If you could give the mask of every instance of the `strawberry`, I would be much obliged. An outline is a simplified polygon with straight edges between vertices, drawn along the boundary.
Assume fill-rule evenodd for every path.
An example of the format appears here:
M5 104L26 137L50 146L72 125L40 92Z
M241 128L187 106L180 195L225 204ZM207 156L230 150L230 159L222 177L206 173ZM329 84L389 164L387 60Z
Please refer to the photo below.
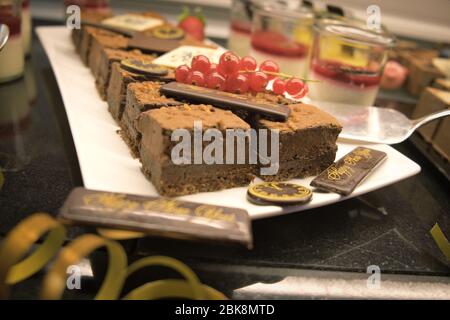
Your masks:
M204 41L204 33L205 21L200 9L197 8L194 15L192 15L187 7L184 7L182 13L179 18L179 22L178 26L182 29L188 34L200 41Z

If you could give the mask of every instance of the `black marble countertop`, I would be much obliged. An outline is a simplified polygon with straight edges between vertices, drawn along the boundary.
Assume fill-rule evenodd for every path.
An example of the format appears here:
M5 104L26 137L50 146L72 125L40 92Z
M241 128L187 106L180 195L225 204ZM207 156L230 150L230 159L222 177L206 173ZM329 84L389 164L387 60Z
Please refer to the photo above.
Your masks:
M131 259L151 254L164 254L179 258L195 269L204 282L223 291L230 297L243 298L310 297L306 294L276 290L260 292L257 285L255 290L243 290L257 283L277 284L289 274L293 278L308 274L320 279L332 275L339 279L343 274L365 277L368 265L380 266L383 275L411 275L414 282L430 276L437 280L447 281L450 274L449 264L437 248L429 232L439 217L450 214L449 181L416 148L409 140L394 147L420 165L423 169L417 176L359 197L309 211L253 221L254 247L251 251L239 248L152 238L125 243ZM2 236L22 219L33 213L42 211L55 215L72 188L83 184L71 135L60 94L48 60L38 39L34 38L32 56L27 61L27 72L23 79L0 86L0 165L3 169L5 180L0 193L0 236ZM14 295L19 298L35 298L41 274L15 287ZM94 276L86 282L91 283L83 293L70 293L71 298L90 297L94 293L98 277ZM412 105L399 104L403 112L410 113ZM71 237L77 234L83 229L73 229ZM397 104L393 101L388 101L389 107ZM387 101L379 101L383 106Z

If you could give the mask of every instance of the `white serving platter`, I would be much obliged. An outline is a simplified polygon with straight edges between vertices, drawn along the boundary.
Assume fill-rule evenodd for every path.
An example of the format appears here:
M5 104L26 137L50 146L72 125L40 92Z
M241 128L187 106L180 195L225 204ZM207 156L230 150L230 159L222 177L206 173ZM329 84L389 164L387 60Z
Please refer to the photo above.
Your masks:
M70 38L70 31L63 26L37 27L37 33L50 60L63 100L74 141L85 187L89 189L144 195L158 195L153 186L140 171L140 163L138 159L133 159L125 143L117 132L119 128L107 110L107 103L101 100L96 90L93 77L89 69L85 67L76 52ZM311 202L307 204L286 207L253 205L246 200L246 187L236 188L215 192L202 193L180 197L185 200L210 204L236 207L246 209L252 219L256 219L296 212L327 205L364 194L397 182L420 172L420 166L391 147L386 145L367 144L368 147L386 152L388 157L370 176L361 183L349 197L344 197L331 193L315 193ZM341 157L358 145L339 140L337 158ZM308 187L312 178L291 180Z

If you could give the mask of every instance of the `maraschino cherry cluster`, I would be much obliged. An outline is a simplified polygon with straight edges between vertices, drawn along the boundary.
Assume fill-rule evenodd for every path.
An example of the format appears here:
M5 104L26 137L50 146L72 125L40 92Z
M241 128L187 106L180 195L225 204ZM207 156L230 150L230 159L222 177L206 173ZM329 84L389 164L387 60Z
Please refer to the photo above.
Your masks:
M271 60L266 60L260 64L258 69L256 61L253 57L247 56L240 58L232 52L228 51L221 55L218 64L212 63L205 55L198 55L192 58L191 66L183 65L179 66L175 72L176 81L179 82L239 94L264 92L269 82L272 81L272 90L274 94L280 95L289 94L292 98L299 99L305 96L308 91L308 86L300 79L286 74L280 73L278 64Z

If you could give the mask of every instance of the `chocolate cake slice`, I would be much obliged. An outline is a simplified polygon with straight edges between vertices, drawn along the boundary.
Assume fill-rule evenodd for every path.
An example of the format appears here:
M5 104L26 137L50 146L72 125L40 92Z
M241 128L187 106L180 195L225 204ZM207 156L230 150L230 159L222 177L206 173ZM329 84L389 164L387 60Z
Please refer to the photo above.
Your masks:
M113 15L109 12L88 12L82 11L81 14L81 18L83 22L99 23L103 20L112 16ZM84 28L83 25L80 29L74 28L71 35L72 36L72 40L77 50L81 47L80 46L83 36Z
M111 67L113 62L119 62L124 59L131 58L138 59L143 61L148 62L152 61L155 57L155 56L141 53L139 50L128 51L117 49L103 48L100 52L100 59L98 64L91 63L91 70L96 80L96 86L100 95L103 100L106 100L107 94L107 90L109 83L111 71Z
M176 107L164 107L142 113L138 124L138 128L142 135L140 154L143 172L151 181L160 194L166 196L177 196L201 192L213 191L241 186L246 186L250 183L254 176L255 165L243 164L226 164L227 146L223 144L222 164L212 162L208 164L203 160L199 163L194 161L195 154L194 149L194 125L196 121L200 121L202 126L202 133L211 128L217 129L225 138L227 129L234 129L245 130L250 129L249 125L230 111L218 109L208 105L184 105ZM190 133L189 137L191 146L190 155L185 158L190 159L189 163L178 164L174 163L171 155L173 148L180 142L172 141L171 136L176 129L185 129ZM244 148L248 149L248 139L246 139Z
M142 74L140 74L128 71L122 68L120 63L116 62L112 62L111 71L107 93L108 109L116 121L120 122L125 107L127 87L130 83L149 81L158 81L165 82L174 80L174 71L170 69L168 74L162 77L158 77Z
M126 38L120 35L110 31L102 29L89 26L82 26L81 38L77 50L84 64L87 66L89 65L88 62L92 45L92 41L94 36L102 36L113 37L117 36L121 38L121 39Z
M140 83L132 83L128 85L127 92L126 104L124 112L120 122L120 125L122 129L122 136L129 146L134 156L138 156L140 143L141 139L141 135L136 126L142 112L152 109L169 106L173 106L182 105L182 103L170 98L168 98L160 94L159 89L161 84L159 82L147 81Z
M279 181L288 180L294 178L301 178L318 174L334 162L337 149L336 141L338 136L342 129L341 125L335 118L313 106L305 104L288 105L291 111L288 121L284 122L279 122L263 119L259 120L259 129L279 130L279 169L277 175L261 175L261 178L267 181Z
M91 38L91 42L90 47L87 63L91 70L96 70L101 61L102 54L102 50L106 48L115 49L127 49L128 45L129 38L115 33L109 32L111 33L106 33L98 34L94 33Z

